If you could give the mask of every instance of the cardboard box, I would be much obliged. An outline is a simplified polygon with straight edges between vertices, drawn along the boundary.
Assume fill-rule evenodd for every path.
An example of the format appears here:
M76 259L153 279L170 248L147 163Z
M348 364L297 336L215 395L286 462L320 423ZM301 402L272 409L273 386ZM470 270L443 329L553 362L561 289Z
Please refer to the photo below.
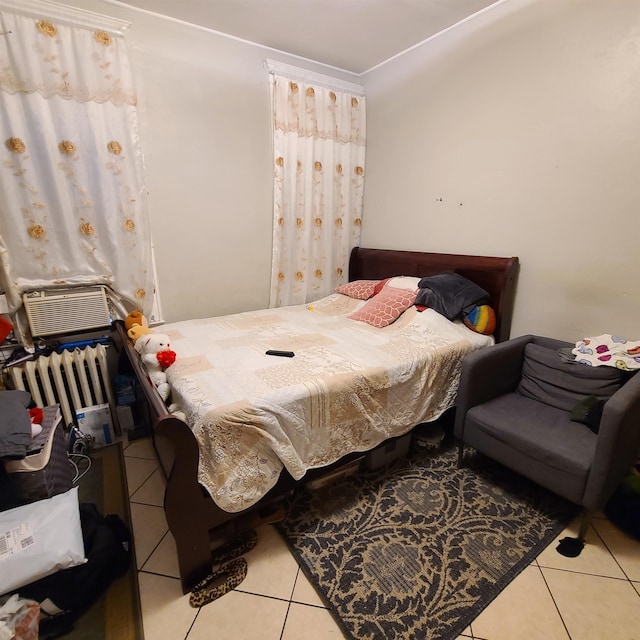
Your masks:
M114 441L114 433L109 403L86 407L76 410L76 416L79 430L85 435L94 437L94 447L101 447L110 444Z
M367 467L372 470L377 469L383 466L387 465L404 456L408 453L411 441L411 434L409 433L400 437L388 440L378 447L367 454Z
M134 424L133 414L130 406L117 406L116 408L118 419L119 424L122 432L129 431L135 428L135 422Z

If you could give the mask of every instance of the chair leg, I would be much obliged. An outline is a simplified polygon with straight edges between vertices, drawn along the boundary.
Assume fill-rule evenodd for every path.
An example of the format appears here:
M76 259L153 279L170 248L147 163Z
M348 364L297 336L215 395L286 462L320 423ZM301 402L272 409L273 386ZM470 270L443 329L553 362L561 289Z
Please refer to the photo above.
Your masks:
M457 465L459 469L464 467L464 444L462 440L460 440L458 446L458 461Z
M584 541L589 525L592 519L595 514L595 510L585 510L582 519L578 535L579 539Z
M584 547L586 534L591 520L595 513L595 509L589 509L584 512L577 538L566 537L559 541L556 551L566 557L578 557Z

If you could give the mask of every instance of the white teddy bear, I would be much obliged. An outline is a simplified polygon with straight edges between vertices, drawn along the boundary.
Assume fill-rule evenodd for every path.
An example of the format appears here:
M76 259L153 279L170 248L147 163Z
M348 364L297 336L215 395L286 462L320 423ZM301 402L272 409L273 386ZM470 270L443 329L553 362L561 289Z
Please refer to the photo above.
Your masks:
M170 393L170 389L164 369L171 365L175 360L175 352L171 351L169 338L166 334L156 333L150 333L139 337L134 346L137 352L140 353L142 361L151 380L156 387L161 398L166 401Z

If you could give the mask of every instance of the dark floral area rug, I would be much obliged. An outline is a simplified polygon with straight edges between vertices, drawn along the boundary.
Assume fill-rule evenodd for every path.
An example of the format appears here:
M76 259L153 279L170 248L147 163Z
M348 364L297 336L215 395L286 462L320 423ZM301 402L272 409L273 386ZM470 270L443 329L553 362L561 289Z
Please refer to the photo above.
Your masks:
M449 640L457 637L509 582L513 580L553 539L577 512L576 507L482 456L467 453L466 467L457 469L457 447L451 441L432 453L415 447L406 458L387 467L336 482L328 488L314 493L303 490L291 499L286 519L278 526L306 574L336 618L346 636L355 639L402 639Z

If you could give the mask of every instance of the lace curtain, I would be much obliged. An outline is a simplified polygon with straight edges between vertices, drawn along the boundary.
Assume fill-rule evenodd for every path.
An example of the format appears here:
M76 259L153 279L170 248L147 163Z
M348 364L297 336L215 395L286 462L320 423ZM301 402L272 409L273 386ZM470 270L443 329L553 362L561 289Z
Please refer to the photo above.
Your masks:
M0 286L6 293L11 313L22 306L22 292L35 289L101 284L109 286L117 305L125 310L140 309L147 315L151 310L153 291L150 232L146 207L146 192L136 110L136 95L124 38L109 31L56 22L55 18L43 18L0 10L0 118Z
M273 244L270 307L306 303L329 294L338 285L347 281L350 250L359 243L362 219L365 157L365 100L362 96L272 74L274 161L274 201Z

